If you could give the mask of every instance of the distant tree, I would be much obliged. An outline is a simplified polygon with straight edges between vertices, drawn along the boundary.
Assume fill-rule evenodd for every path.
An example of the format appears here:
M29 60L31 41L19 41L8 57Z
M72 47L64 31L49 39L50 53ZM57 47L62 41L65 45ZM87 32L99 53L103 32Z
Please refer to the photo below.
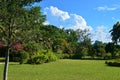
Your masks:
M78 43L78 39L77 32L71 29L69 29L65 30L65 31L67 35L65 39L68 43L69 45L68 49L69 47L68 51L69 50L68 52L74 54L76 50Z
M106 53L111 53L112 57L114 57L115 56L114 51L115 51L115 47L114 43L108 43L108 45L107 43L105 47Z
M65 38L65 35L64 30L61 29L56 27L57 26L51 25L43 25L45 26L41 26L40 30L41 36L38 38L41 38L41 42L43 45L45 49L50 49L54 52L58 52L56 51L61 47L61 43L62 41L61 40Z
M105 53L105 44L100 41L96 41L94 44L94 49L95 49L97 54L95 55L99 56L104 57Z
M89 48L89 50L88 55L92 57L93 58L96 56L97 52L97 51L94 47L94 45L91 45Z
M4 73L3 80L7 80L8 63L9 61L9 53L11 48L12 42L17 40L18 41L22 39L20 38L22 35L25 39L31 39L30 35L29 38L27 38L29 37L25 35L34 31L30 31L31 27L35 29L34 26L36 26L44 21L45 21L45 17L41 14L36 12L40 12L38 7L34 8L25 8L26 5L27 7L31 5L31 4L35 2L39 2L42 0L16 0L18 1L14 0L1 0L0 3L0 38L5 42L6 46L6 51L7 51L5 63L4 69ZM19 35L20 37L18 37Z
M110 31L112 38L112 40L116 45L119 41L120 43L120 22L117 22L117 23L113 25L113 29L111 30Z
M81 30L79 29L75 32L77 32L78 42L79 46L77 47L81 48L79 47L84 47L85 50L86 48L86 52L87 54L91 45L91 40L89 36L90 35L89 30L84 29L86 30ZM81 50L80 49L80 51L81 51Z

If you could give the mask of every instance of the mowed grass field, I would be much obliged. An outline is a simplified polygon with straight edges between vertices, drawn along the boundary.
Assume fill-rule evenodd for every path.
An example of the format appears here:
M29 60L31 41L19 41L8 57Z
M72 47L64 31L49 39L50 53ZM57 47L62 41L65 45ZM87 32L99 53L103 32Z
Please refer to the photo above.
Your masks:
M63 60L59 60L55 62L48 63L40 65L33 65L25 64L21 65L17 63L10 63L9 65L9 69L8 80L120 80L120 67L111 67L104 65L105 61L95 60L72 60L67 59ZM3 70L4 65L2 64L0 64L0 80L2 80L2 76Z

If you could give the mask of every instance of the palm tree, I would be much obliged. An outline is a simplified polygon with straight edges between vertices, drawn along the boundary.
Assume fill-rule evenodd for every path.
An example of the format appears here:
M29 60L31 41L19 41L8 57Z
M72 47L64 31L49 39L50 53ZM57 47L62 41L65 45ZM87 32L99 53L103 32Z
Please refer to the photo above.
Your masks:
M120 42L120 22L116 22L118 23L114 24L112 31L111 29L110 31L112 38L113 43L118 44L116 43Z

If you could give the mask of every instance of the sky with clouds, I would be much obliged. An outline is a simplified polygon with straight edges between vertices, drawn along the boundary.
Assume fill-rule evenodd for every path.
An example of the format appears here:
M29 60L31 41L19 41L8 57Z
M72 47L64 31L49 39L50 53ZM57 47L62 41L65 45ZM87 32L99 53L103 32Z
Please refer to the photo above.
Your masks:
M110 35L109 30L111 30L114 24L118 21L120 21L120 0L44 0L41 2L33 5L41 6L40 7L42 8L42 12L47 16L47 22L46 20L45 24L51 24L56 26L60 28L71 29L75 29L73 30L79 29L83 29L81 30L88 29L89 29L91 33L91 37L92 41L98 40L101 41L106 42L110 42L111 40L111 39Z

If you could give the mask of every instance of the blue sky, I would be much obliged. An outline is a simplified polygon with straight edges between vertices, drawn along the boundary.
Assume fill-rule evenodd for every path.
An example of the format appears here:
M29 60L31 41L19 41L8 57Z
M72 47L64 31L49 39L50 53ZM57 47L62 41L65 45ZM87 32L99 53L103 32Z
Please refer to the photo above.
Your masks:
M110 38L109 30L112 29L113 25L118 21L120 20L120 0L44 0L41 2L34 5L36 5L41 7L42 8L42 12L47 16L47 19L46 24L51 24L61 28L64 27L66 29L75 29L73 30L80 29L89 29L91 33L91 37L92 41L98 40L100 41L107 42L111 41L111 36Z

